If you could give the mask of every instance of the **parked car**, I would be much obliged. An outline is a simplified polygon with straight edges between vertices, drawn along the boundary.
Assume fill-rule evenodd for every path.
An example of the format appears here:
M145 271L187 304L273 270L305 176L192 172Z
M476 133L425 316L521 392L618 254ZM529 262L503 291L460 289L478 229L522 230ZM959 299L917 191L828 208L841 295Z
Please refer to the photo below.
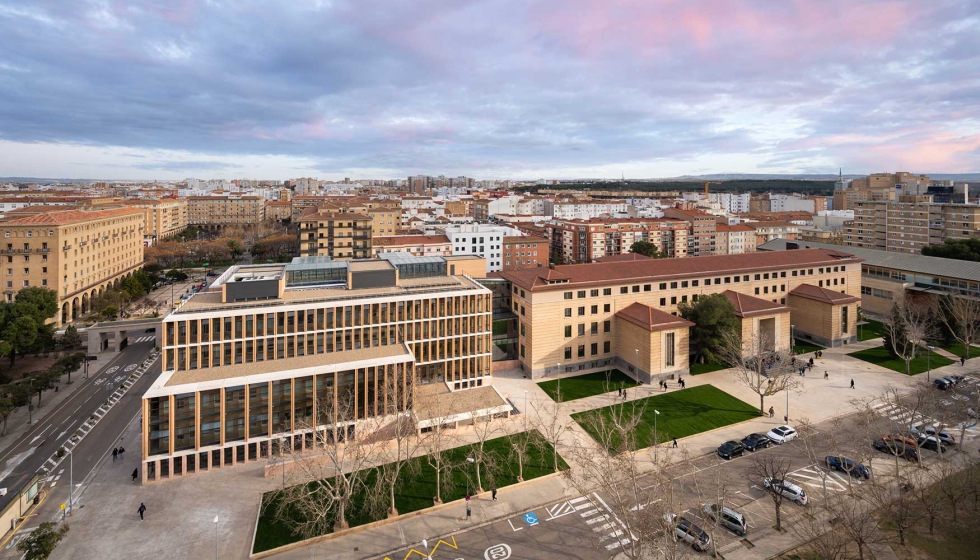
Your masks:
M691 545L694 550L701 552L708 550L711 542L710 537L704 530L685 517L681 516L679 517L674 514L666 514L664 517L667 522L674 526L674 535L677 540L682 540Z
M870 479L870 469L862 464L845 457L835 456L826 456L825 461L828 468L848 474L852 477Z
M766 435L761 433L753 433L743 438L740 442L745 449L753 452L759 449L768 448L770 441Z
M806 493L802 488L791 482L784 480L775 480L767 476L763 481L763 484L766 489L777 494L779 494L802 506L806 505L808 498Z
M703 504L703 510L706 516L712 520L717 522L722 526L740 536L744 536L747 532L747 523L744 515L728 507L719 506L718 504Z
M744 448L738 441L731 440L724 443L718 447L717 452L718 456L724 459L729 460L735 457L742 456L744 453Z
M917 444L919 448L926 449L940 453L946 453L947 447L944 443L934 436L921 436L918 441Z
M937 428L930 425L916 424L911 427L911 431L918 436L921 435L925 435L938 437L938 439L948 446L952 446L955 445L955 437L950 433L944 430L937 430Z
M892 443L897 443L912 447L917 447L917 436L908 432L900 432L892 435L883 435L882 438L885 442Z
M904 458L909 461L916 461L918 458L918 454L915 447L908 446L902 443L894 442L887 442L882 439L877 439L872 444L873 448L877 450Z
M942 390L948 390L952 388L954 384L951 380L944 378L938 378L933 381L933 383L937 389Z
M778 445L792 440L797 438L798 436L797 432L791 427L787 425L783 425L772 429L767 434L767 438L774 443Z
M952 380L954 384L958 384L963 381L966 377L962 375L950 375L948 376L943 376Z
M978 418L978 410L972 407L968 407L966 411L967 415L972 418ZM743 442L744 444L744 439Z

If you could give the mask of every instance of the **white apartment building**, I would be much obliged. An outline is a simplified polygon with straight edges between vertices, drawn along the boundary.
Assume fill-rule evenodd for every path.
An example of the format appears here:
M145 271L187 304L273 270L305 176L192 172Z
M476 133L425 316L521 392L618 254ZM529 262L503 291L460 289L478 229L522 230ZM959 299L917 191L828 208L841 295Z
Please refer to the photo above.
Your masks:
M452 255L477 255L485 259L487 272L491 272L503 270L503 246L505 237L524 236L522 232L515 228L484 224L461 224L459 225L450 225L438 228L449 238L452 246Z
M750 212L750 193L710 193L709 199L720 204L721 208L730 213Z
M803 211L813 213L815 209L814 200L797 195L773 194L769 193L771 212Z
M625 215L628 211L629 206L625 200L567 200L555 201L545 200L544 205L544 214L550 215L555 219L561 219L568 220L572 219L585 220L601 217L605 215L612 216L616 214L621 214Z

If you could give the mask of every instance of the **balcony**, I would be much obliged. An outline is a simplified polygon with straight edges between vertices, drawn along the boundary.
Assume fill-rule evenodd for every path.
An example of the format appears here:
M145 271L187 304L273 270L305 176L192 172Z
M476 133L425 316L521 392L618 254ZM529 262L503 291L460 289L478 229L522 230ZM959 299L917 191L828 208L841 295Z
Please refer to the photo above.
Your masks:
M66 251L72 248L73 247L71 244L67 244L63 246L62 250L65 251Z
M39 248L35 249L35 252L38 253L49 253L50 251L50 249L46 247L42 248Z

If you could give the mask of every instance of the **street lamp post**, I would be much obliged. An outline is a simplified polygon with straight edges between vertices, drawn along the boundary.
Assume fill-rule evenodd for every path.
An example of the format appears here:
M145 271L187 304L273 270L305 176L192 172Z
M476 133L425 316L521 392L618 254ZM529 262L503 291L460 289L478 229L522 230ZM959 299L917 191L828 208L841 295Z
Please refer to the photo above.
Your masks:
M69 491L70 489L69 498L69 513L73 513L73 494L74 490L73 477L73 454L71 450L68 451L70 462L70 484Z
M639 382L640 373L639 354L639 350L635 348L635 361L636 373L637 381Z
M213 521L215 530L215 560L219 559L218 558L218 523L219 517L216 515Z
M466 460L467 462L475 465L475 459L471 457L467 457ZM470 496L469 488L470 478L471 477L467 476L467 496Z
M788 387L784 390L786 390L786 414L784 419L787 423L789 420L789 389Z
M659 435L657 429L657 418L660 414L658 410L654 409L655 415L654 417L655 421L655 431L654 429L655 443L654 447L655 449L655 459L658 452L659 440Z
M429 552L426 539L422 539L421 543L422 543L426 551L426 556L427 560L431 560L431 556Z
M935 347L927 344L927 382L931 382L931 360L930 362L931 355L931 351L935 349Z

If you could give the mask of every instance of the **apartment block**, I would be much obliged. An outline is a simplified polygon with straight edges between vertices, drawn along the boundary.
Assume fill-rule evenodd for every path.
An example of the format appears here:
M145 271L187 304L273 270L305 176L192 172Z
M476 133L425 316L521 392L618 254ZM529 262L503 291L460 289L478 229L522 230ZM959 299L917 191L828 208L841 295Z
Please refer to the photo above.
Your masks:
M716 216L695 209L673 208L667 208L663 211L665 217L683 220L689 224L688 247L687 252L689 256L715 255Z
M376 237L372 238L372 252L375 257L382 253L407 253L418 257L427 256L447 256L452 255L452 243L446 235L402 235L400 236Z
M265 200L258 196L193 196L187 198L188 210L188 225L211 226L236 225L257 225L265 219Z
M4 299L10 303L18 290L27 287L44 287L55 291L58 296L59 312L54 321L58 325L65 324L90 311L92 299L118 284L143 264L144 212L135 208L118 208L103 210L62 210L0 220L0 232L3 236L2 256L4 264Z
M854 204L854 220L845 223L843 239L845 245L914 254L920 253L923 246L944 243L946 239L959 239L980 238L980 206L964 204L935 204L930 195L903 195L896 201L859 201Z
M756 251L757 240L755 227L744 224L729 225L717 222L716 227L715 252L720 255L749 253Z
M518 320L520 368L533 379L560 372L598 371L612 367L624 368L645 383L669 374L688 372L688 329L691 325L676 316L679 305L709 294L724 293L734 304L744 332L774 348L788 348L791 335L834 347L856 339L857 306L861 295L861 259L850 254L822 249L709 256L693 259L643 259L504 271L498 275L510 284L512 310Z
M144 214L144 237L152 242L172 238L186 229L188 225L188 203L186 199L170 199L141 200L130 205L141 210Z
M503 270L512 270L521 268L547 266L549 262L549 243L547 239L534 236L505 236L503 244Z
M487 413L507 413L509 406L490 385L491 337L491 291L457 270L453 259L392 255L386 259L336 262L322 257L298 258L288 265L233 267L206 291L196 294L162 321L162 372L142 398L142 476L146 483L253 461L267 461L281 447L300 452L312 446L316 432L323 441L350 437L371 427L379 418L410 412L421 430L425 428L425 415L415 406L420 393L437 393L461 403L488 398L490 403L460 411L459 420L465 421L476 407Z
M627 219L555 220L545 226L546 235L550 242L551 260L557 263L573 264L594 262L604 257L628 253L633 243L643 241L656 245L658 249L671 257L683 257L688 255L689 223L678 219L638 218Z
M372 257L372 239L373 217L365 214L331 212L324 208L309 208L298 218L299 256L326 256L336 259L363 259Z

